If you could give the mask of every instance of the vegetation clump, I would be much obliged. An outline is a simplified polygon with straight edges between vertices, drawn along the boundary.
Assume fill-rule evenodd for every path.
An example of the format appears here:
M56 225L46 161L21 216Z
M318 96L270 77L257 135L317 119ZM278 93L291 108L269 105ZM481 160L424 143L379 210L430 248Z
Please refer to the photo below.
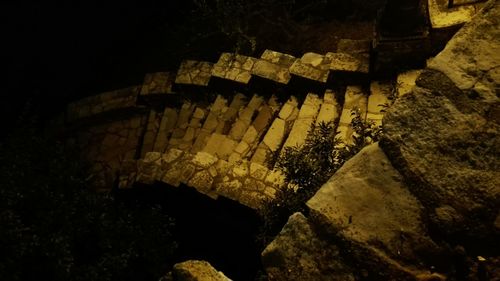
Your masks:
M367 145L379 140L382 133L381 127L376 125L372 122L364 121L359 110L354 110L351 125L353 132L353 143L349 144L345 143L336 136L336 127L334 122L322 122L316 128L312 127L309 132L305 142L301 147L286 147L284 153L276 157L275 167L285 175L285 188L276 195L275 199L268 201L260 213L263 218L263 225L259 239L263 246L267 245L281 229L290 215L296 212L307 213L306 203L318 190L343 164Z

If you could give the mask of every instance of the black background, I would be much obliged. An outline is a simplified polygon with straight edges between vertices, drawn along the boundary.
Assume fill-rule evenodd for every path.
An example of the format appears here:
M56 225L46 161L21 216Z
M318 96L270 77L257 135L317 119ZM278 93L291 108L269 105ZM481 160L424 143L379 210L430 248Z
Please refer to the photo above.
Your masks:
M29 101L32 111L36 111L43 115L50 115L60 111L66 102L104 91L141 83L145 72L165 70L176 63L169 60L168 47L174 42L181 44L171 33L189 17L192 7L189 1L147 0L139 3L103 3L103 1L72 1L48 2L7 1L0 4L2 59L2 64L7 74L1 75L7 80L1 83L1 127L11 127Z

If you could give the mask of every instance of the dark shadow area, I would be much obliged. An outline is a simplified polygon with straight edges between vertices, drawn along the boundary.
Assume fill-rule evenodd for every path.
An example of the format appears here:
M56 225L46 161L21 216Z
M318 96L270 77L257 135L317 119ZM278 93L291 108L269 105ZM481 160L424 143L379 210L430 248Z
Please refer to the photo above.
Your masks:
M174 238L178 244L178 249L175 254L175 262L180 262L191 259L206 260L217 269L233 280L254 280L257 273L262 267L260 261L260 253L255 242L255 237L261 222L255 211L228 199L222 198L214 200L198 192L192 188L183 185L177 188L163 184L159 183L150 186L139 186L129 190L121 190L116 192L116 198L130 206L143 205L160 205L163 211L175 220Z

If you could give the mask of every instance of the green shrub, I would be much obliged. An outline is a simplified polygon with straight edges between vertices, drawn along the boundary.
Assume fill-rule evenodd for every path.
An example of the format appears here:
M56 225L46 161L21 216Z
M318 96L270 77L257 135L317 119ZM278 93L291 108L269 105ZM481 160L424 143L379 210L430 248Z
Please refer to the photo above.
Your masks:
M289 216L295 212L307 213L306 203L317 191L343 164L368 144L378 141L381 135L381 128L370 122L365 121L361 118L359 110L355 110L351 124L353 131L354 144L346 144L336 137L336 127L334 122L322 123L316 128L312 127L309 132L304 145L300 147L287 147L282 154L277 157L275 167L285 175L285 184L290 186L278 193L275 199L268 202L260 212L263 219L263 228L258 239L262 246L266 246L280 230L287 220Z

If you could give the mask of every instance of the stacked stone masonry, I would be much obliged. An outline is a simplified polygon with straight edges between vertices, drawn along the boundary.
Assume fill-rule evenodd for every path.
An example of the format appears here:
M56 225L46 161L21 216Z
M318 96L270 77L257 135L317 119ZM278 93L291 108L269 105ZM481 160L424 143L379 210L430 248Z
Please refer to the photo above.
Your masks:
M218 93L209 104L182 99L179 107L168 103L138 105L144 100L155 101L154 97L174 96L180 101L182 92L174 92L175 84L203 86L209 90L211 77L228 80L246 85L256 76L286 85L295 76L328 84L332 72L366 73L369 65L362 59L370 48L365 41L348 40L340 42L337 52L324 54L306 53L300 59L267 49L259 59L224 52L217 63L190 61L183 61L176 75L168 72L146 74L143 85L106 93L79 101L68 106L68 124L81 119L133 108L135 113L118 117L119 121L111 119L78 130L77 142L82 148L82 154L94 163L95 178L103 188L116 182L117 175L119 188L129 188L137 182L148 184L162 182L174 186L187 185L212 198L223 196L239 202L252 208L259 208L265 200L273 198L278 190L285 187L284 176L268 161L288 147L300 147L304 142L310 130L318 127L321 122L334 122L338 127L338 135L345 143L353 139L350 125L353 110L360 110L363 117L380 125L383 114L383 107L392 91L391 84L384 82L372 82L370 88L358 86L347 86L343 105L337 101L340 94L328 89L324 93L310 92L303 99L292 96L282 104L275 95L248 94L238 93L229 98ZM409 91L414 84L418 71L402 73L398 79L396 90L401 95Z

